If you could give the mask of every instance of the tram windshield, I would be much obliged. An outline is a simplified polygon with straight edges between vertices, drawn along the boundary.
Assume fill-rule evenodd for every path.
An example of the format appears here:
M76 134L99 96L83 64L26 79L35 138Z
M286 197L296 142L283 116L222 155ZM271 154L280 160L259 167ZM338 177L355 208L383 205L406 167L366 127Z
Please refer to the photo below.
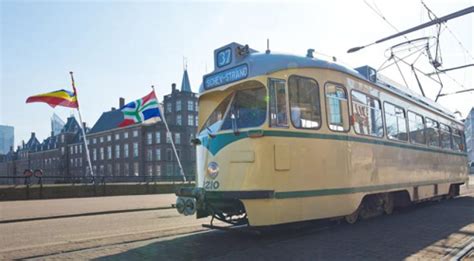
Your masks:
M206 130L209 132L214 133L220 130L232 130L236 131L239 129L259 126L264 123L266 116L266 89L261 83L253 81L252 82L243 84L248 88L235 91L232 93L221 102L211 114L205 123L201 131Z

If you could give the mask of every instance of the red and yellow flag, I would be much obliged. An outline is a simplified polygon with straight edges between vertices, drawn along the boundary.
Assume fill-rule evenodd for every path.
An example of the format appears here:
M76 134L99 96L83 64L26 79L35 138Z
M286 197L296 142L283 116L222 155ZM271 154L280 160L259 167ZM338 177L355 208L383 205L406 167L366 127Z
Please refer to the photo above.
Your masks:
M37 95L28 97L26 101L26 103L38 102L42 102L46 103L52 107L61 106L73 108L78 108L78 103L76 94L72 92L67 91L63 89L56 91Z

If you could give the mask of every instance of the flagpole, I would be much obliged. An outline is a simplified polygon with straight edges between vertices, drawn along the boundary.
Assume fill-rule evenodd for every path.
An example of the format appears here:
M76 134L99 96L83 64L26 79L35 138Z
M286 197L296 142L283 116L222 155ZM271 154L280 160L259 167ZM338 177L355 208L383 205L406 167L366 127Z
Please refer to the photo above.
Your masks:
M180 172L183 177L184 182L186 182L187 181L185 176L183 168L179 157L175 146L172 134L169 129L165 116L165 112L164 110L162 115L161 115L167 131L167 133L169 133L171 144L176 158L180 169ZM154 86L152 85L151 87L156 98L156 96Z
M80 110L79 102L75 85L74 76L73 78L73 73L71 70L70 74L71 76L72 86L73 90L76 97L77 105L77 109L79 117L80 123L81 124L79 124L82 131L84 144L89 168L93 181L94 184L96 182L94 173L92 167L89 150L88 148L87 139L85 131L83 124L82 116Z

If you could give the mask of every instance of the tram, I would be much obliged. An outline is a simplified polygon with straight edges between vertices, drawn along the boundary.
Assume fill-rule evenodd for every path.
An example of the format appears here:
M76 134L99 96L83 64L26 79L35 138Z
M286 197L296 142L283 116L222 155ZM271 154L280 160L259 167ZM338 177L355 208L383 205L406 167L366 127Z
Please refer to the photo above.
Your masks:
M204 76L200 89L198 135L193 141L197 150L197 175L195 188L181 188L177 193L177 210L184 214L196 214L197 219L209 216L234 225L246 224L252 227L257 227L328 218L343 218L351 224L376 212L390 214L397 205L459 195L459 187L468 180L467 157L462 123L449 112L430 100L381 80L382 76L368 66L352 69L333 62L314 58L310 48L306 56L275 54L268 50L262 53L237 43L231 43L214 51L215 70Z

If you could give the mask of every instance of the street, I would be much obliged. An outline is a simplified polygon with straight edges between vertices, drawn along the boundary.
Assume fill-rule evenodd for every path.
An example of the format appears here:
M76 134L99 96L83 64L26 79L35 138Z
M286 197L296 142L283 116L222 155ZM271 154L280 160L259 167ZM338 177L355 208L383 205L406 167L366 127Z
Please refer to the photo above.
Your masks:
M186 217L178 215L175 209L139 210L130 212L67 217L30 221L0 223L1 239L0 259L30 258L49 259L92 259L97 258L110 260L151 259L181 260L198 259L240 259L244 257L255 259L273 259L372 260L386 259L391 260L426 258L435 259L453 257L462 252L473 257L465 247L474 241L474 196L470 189L467 194L455 199L424 203L415 207L400 209L390 216L382 216L363 221L355 225L339 224L333 221L321 221L281 226L267 231L260 235L235 232L225 232L205 229L200 224L209 223L209 219L196 220L193 216ZM172 201L172 196L167 195L141 197L143 207L149 207L148 201L154 201L164 205ZM98 199L113 205L124 200L119 197Z

